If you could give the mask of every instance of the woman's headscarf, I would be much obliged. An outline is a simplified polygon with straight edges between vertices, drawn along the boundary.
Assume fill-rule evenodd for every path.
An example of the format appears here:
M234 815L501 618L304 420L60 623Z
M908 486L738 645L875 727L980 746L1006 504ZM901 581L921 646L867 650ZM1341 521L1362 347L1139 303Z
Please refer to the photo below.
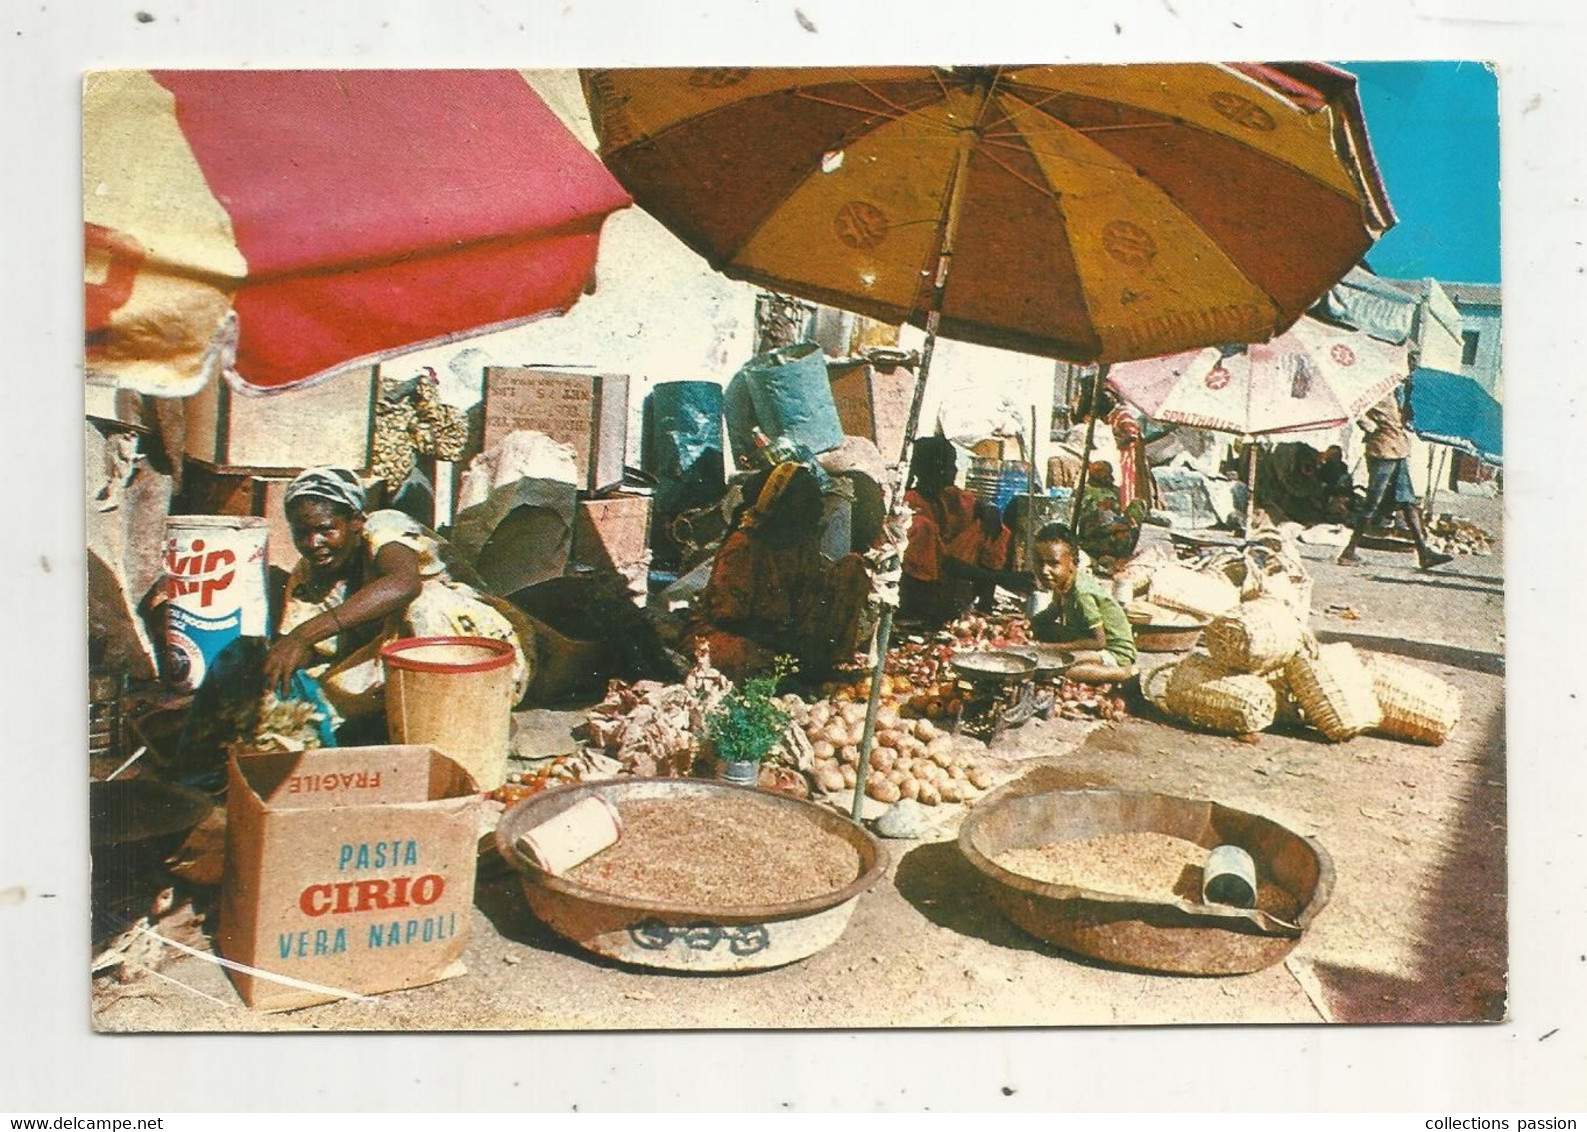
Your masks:
M933 435L915 440L909 469L908 486L914 488L923 475L929 479L934 475L952 481L957 470L957 452L952 442L943 436Z
M779 464L770 471L753 504L743 511L738 524L743 530L753 530L766 521L773 511L777 502L792 482L803 465L790 461Z
M320 499L346 507L356 514L362 514L366 506L366 494L356 475L351 470L335 467L319 467L306 470L290 482L285 491L284 506L289 506L298 499Z

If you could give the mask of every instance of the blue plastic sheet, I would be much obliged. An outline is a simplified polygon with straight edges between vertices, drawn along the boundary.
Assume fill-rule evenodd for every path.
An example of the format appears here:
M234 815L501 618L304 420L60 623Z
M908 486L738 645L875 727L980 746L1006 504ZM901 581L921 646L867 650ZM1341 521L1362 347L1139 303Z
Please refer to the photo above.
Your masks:
M1503 446L1502 407L1475 379L1434 369L1420 368L1413 372L1409 381L1414 431L1425 440L1452 445L1493 464L1502 464Z

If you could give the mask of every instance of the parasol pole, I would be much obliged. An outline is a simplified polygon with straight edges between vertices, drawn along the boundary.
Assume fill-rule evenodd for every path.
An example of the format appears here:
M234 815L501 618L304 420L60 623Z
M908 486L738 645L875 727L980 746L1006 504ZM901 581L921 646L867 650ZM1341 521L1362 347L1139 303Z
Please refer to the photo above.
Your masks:
M1248 541L1252 538L1252 525L1254 520L1256 472L1259 451L1254 437L1247 435L1242 438L1243 445L1249 449L1246 484L1248 489L1245 520L1244 538Z
M1070 530L1072 537L1079 538L1081 511L1088 483L1090 458L1093 448L1097 416L1099 412L1103 386L1109 369L1108 364L1101 364L1094 378L1084 450L1078 481L1074 490L1074 497L1071 512Z
M1038 406L1033 404L1031 408L1031 422L1030 453L1024 545L1024 571L1035 573L1034 549L1037 521L1036 510L1037 484L1036 435L1038 415ZM1036 594L1033 588L1026 600L1026 615L1031 616L1035 614Z
M1425 521L1431 521L1438 487L1438 482L1444 478L1450 448L1447 446L1428 444L1428 491L1423 507ZM1434 471L1434 460L1435 450L1439 457L1436 475Z
M910 450L918 427L941 315L955 238L962 210L962 188L969 160L978 136L972 128L959 132L956 162L948 187L925 328L925 341L899 458L896 480L893 486L893 502L902 497L906 487ZM874 740L875 727L894 615L893 605L883 604L873 643L874 663L858 761L851 816L856 825L860 823Z
M970 129L960 130L955 167L949 182L941 226L941 232L925 327L925 341L899 459L900 464L906 466L910 448L918 428L941 316L954 245L962 211L963 194L962 189L970 156L976 143L976 133ZM903 490L902 480L898 487Z

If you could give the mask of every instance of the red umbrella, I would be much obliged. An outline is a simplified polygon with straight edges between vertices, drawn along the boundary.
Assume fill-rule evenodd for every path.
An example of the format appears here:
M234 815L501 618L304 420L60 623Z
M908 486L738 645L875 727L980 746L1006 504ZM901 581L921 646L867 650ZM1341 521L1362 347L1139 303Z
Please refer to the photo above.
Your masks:
M255 387L280 388L359 361L567 310L591 284L600 229L606 215L631 203L626 193L515 71L123 71L89 75L84 87L84 166L86 342L88 367L142 393L191 394L221 365Z

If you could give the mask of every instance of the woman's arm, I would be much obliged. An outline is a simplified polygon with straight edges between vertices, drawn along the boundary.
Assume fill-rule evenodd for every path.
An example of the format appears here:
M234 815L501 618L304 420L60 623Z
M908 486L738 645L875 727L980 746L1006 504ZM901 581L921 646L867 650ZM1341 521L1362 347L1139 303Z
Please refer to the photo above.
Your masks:
M405 609L419 594L422 587L418 554L410 547L397 543L387 543L376 553L373 563L375 577L348 597L343 604L309 619L273 644L266 657L264 669L266 688L284 692L294 672L308 665L313 659L312 645L350 629L382 621L391 614Z
M423 581L419 572L420 556L409 546L393 542L380 547L373 560L375 577L350 595L335 611L337 621L343 630L384 620L390 614L403 611L420 593ZM323 634L315 640L334 634L337 630L333 628L332 632Z

